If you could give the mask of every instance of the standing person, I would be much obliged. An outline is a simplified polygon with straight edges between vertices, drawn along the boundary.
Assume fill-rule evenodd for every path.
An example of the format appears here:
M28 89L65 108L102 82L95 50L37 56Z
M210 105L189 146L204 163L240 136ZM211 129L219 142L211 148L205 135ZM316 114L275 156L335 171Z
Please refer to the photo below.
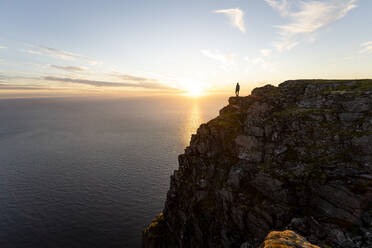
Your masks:
M240 87L239 82L236 84L236 88L235 93L238 98L239 95Z

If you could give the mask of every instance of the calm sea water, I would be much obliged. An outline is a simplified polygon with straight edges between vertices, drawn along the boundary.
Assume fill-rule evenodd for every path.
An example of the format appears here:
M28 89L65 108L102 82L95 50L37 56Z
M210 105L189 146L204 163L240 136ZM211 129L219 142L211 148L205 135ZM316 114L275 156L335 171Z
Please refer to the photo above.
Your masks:
M169 185L169 177L173 170L177 168L177 157L188 143L191 135L201 123L217 116L219 109L226 105L226 96L196 99L183 97L130 98L126 99L81 99L73 98L0 100L0 248L63 247L141 247L141 232L162 209Z

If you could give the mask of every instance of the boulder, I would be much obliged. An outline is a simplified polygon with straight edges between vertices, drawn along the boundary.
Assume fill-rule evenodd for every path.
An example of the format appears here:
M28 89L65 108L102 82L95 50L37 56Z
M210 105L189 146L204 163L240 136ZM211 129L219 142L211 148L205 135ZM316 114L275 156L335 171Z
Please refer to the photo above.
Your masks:
M263 242L259 247L260 248L321 248L318 246L314 245L310 243L303 237L290 230L286 230L284 231L280 231L282 232L276 231L270 232Z

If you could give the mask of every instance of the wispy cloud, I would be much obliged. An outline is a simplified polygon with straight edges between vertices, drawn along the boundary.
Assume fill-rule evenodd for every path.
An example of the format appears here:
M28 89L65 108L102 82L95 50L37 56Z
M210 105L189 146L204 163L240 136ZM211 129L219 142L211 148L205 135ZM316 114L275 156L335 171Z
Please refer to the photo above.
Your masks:
M122 79L122 80L126 81L143 82L154 82L157 80L153 79L147 78L135 76L130 75L126 74L116 74L115 76Z
M246 30L245 29L244 21L243 16L244 18L244 13L241 9L237 8L233 8L235 9L224 9L213 11L216 13L221 13L226 15L230 20L232 26L239 29L241 32L245 33Z
M8 47L2 46L0 44L0 49L6 49Z
M364 54L371 54L372 52L372 41L368 41L370 42L366 42L361 45L361 51L360 49L359 53Z
M66 60L71 60L71 61L81 57L81 55L76 54L65 51L52 48L44 46L39 46L38 48L43 52L53 57L55 57L59 59Z
M0 83L0 90L36 90L49 89L45 87L36 86L32 85L17 85L5 83Z
M0 80L12 81L23 80L40 80L40 78L38 77L31 76L15 75L6 75L2 74L1 76L0 74Z
M89 64L90 65L94 65L103 64L100 61L93 59L87 57L79 54L66 51L53 48L45 46L32 46L32 49L22 50L19 51L35 55L47 55L51 57L63 60L70 61L80 60L85 62Z
M135 85L138 87L152 89L169 89L178 91L179 90L168 86L161 83L157 80L152 78L148 78L136 76L125 74L119 74L121 73L113 75L123 80L126 83L130 83L131 85Z
M261 57L258 57L254 59L247 58L245 58L245 59L251 67L252 66L260 66L262 69L267 70L272 70L274 65L269 61L269 59Z
M85 67L69 66L62 66L54 65L50 65L50 67L61 70L72 72L82 72L86 70L86 68Z
M274 43L274 46L280 51L289 50L296 46L305 35L310 36L320 29L325 27L342 18L350 11L356 7L357 0L336 0L314 1L308 1L294 0L290 2L289 0L263 0L280 13L280 15L290 20L289 24L276 26L279 29L280 41Z
M96 65L102 63L98 61L93 59L88 58L85 56L78 54L65 51L45 46L39 46L38 48L43 52L53 57L55 57L64 60L77 60L79 59L84 61L91 65Z
M287 39L282 36L281 41L277 42L274 42L273 44L276 48L279 51L290 50L295 47L299 44L297 41L293 40Z
M31 49L24 50L26 49L21 49L20 51L22 52L31 54L36 55L42 55L42 53Z
M261 49L260 51L263 56L270 56L272 51L269 49Z
M133 84L139 87L147 88L160 89L175 89L165 85L159 82L159 80L151 78L142 77L125 74L119 73L110 74L110 75L120 79L126 83L130 83L130 85L134 85Z
M289 0L263 0L267 3L273 8L277 10L278 10L281 15L286 16L288 14L289 10L290 3Z
M217 61L225 65L234 65L234 57L236 57L232 54L226 54L220 53L217 49L216 51L206 50L201 50L201 53L207 57Z
M48 76L43 78L45 79L43 80L50 81L69 83L72 83L89 85L99 87L126 87L141 88L159 90L167 90L178 91L178 89L172 88L170 87L154 81L150 82L139 82L135 83L123 82L119 82L101 81L85 79L65 78L56 77L50 76Z

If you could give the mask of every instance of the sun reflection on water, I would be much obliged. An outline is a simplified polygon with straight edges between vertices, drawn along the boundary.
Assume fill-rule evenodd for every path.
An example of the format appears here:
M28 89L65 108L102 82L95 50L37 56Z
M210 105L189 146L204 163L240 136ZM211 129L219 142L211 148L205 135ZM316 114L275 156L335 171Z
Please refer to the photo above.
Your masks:
M201 118L200 108L199 104L198 99L193 99L192 107L185 122L184 135L183 142L186 148L190 143L191 135L196 133L197 128L199 127L202 121Z

